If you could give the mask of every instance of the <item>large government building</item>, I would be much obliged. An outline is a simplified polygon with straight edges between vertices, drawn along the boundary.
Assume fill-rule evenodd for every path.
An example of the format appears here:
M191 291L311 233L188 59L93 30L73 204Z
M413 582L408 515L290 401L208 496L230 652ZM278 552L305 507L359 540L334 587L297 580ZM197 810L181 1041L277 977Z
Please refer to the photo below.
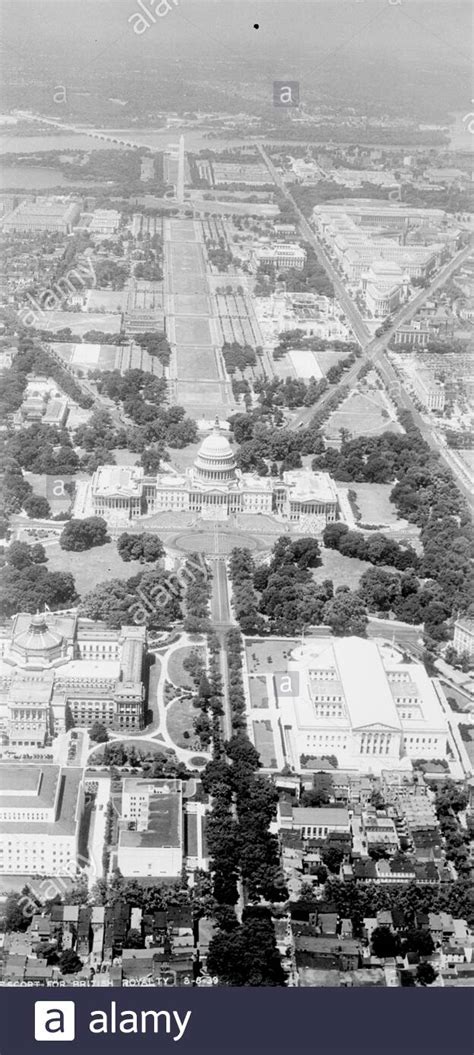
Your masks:
M449 731L443 708L444 696L439 681L429 678L423 664L405 660L392 645L355 637L337 638L331 636L311 639L289 650L285 671L260 671L247 674L249 731L258 750L261 725L265 723L267 743L271 737L276 769L288 762L297 771L301 769L301 756L335 755L341 768L378 773L383 769L411 768L411 760L419 758L443 760L447 758ZM265 689L252 683L265 679ZM259 710L262 691L266 699Z
M132 732L143 728L145 716L143 672L146 637L145 627L125 626L118 630L81 618L73 613L52 613L32 615L22 612L14 617L10 626L0 628L0 736L5 744L18 750L44 746L48 739L63 731L67 724L67 718L79 727L90 727L96 720L108 727Z
M57 765L2 763L0 770L0 874L58 876L75 877L80 825L84 803L84 794L81 768L63 768Z
M304 530L321 530L329 522L337 520L340 514L338 493L334 482L327 473L302 469L284 472L282 478L241 472L237 467L234 450L216 422L213 432L203 442L192 468L181 474L170 471L147 477L141 467L100 466L93 476L91 488L91 501L93 512L111 522L119 522L162 511L189 512L207 519L222 519L239 514L262 514L273 515L301 525Z

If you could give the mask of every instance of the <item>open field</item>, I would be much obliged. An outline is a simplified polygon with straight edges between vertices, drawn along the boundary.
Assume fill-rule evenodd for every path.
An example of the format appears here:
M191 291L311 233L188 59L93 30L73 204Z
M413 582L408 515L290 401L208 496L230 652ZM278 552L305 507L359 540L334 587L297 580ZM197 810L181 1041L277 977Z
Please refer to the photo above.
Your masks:
M127 579L145 570L146 566L136 561L125 563L120 557L117 551L115 541L101 547L97 547L85 552L71 552L62 550L57 544L48 545L46 549L48 560L47 569L51 571L71 572L75 580L77 592L83 597L101 583L112 578Z
M215 380L205 382L187 381L178 382L176 388L177 403L185 408L187 414L195 418L202 416L215 418L215 416L223 413L228 414L234 412L234 407L224 394L225 388L223 384Z
M213 380L218 380L218 372L216 358L214 350L208 337L208 342L196 348L196 344L190 344L189 347L185 347L181 344L178 348L177 353L177 360L178 378L182 381L194 380L199 381L205 378ZM179 326L180 319L177 323ZM210 325L206 322L206 326Z
M368 562L343 556L335 550L322 548L321 553L323 564L319 567L312 570L313 579L315 583L321 583L326 579L332 579L335 589L339 586L347 586L351 589L357 588L362 574L373 565Z
M393 525L399 521L396 508L390 501L390 494L393 488L393 484L354 483L349 485L356 494L356 500L360 510L362 523L371 524ZM349 486L345 484L340 486Z
M67 312L58 310L45 313L41 321L41 328L50 332L56 332L64 328L70 328L73 334L81 335L92 330L97 330L107 333L119 333L121 328L121 315L117 313Z
M377 391L362 394L354 391L329 418L324 428L325 435L339 444L341 429L346 429L351 439L363 435L377 435L383 432L388 431L399 433L403 431L397 420L392 417L388 409L383 395Z
M192 648L188 646L184 646L176 650L171 653L168 659L167 673L169 678L175 686L180 686L191 689L194 685L190 676L183 666L183 661L190 657L191 653L198 652L203 662L205 661L205 651L201 648Z
M173 299L174 310L176 315L190 315L207 316L209 313L209 302L207 297L203 295L198 295L176 294Z
M172 269L172 288L181 294L206 296L207 292L207 284L206 277L196 269L185 268L178 262L173 262ZM179 280L177 277L179 272Z
M196 236L194 220L178 219L170 218L169 225L173 242L181 242L194 241Z
M175 317L175 337L177 345L187 344L204 346L212 344L212 339L210 323L208 319L203 317L179 315Z

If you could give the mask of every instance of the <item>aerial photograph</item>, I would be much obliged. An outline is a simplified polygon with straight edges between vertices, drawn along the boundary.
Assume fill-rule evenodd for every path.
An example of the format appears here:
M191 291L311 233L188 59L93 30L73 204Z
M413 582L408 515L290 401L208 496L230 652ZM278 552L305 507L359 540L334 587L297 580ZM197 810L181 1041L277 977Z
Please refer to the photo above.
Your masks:
M221 987L466 989L474 986L474 320L472 10L464 0L0 0L1 56L0 119L0 986L49 989L111 987Z

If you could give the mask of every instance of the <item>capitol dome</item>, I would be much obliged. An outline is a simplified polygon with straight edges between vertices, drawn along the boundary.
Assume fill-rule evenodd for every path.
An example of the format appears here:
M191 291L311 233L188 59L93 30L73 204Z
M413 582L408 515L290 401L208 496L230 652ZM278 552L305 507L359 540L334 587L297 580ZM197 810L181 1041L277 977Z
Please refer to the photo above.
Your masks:
M38 613L32 616L28 629L22 631L14 637L10 651L24 664L31 665L47 666L63 654L64 642L63 636L48 625L44 614Z
M212 432L203 442L194 464L196 480L208 484L224 484L235 480L236 474L236 467L235 456L229 441L221 432L218 419Z

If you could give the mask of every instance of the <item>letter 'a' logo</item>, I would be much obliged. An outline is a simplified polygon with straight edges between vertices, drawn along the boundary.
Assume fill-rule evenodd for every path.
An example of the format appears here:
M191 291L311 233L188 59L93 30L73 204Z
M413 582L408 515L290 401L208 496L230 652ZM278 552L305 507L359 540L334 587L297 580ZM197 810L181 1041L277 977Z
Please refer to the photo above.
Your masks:
M274 672L274 682L277 699L288 698L297 698L299 694L299 672L295 671L288 671L284 672Z
M73 1001L35 1001L35 1041L73 1041L75 1037L75 1005Z

